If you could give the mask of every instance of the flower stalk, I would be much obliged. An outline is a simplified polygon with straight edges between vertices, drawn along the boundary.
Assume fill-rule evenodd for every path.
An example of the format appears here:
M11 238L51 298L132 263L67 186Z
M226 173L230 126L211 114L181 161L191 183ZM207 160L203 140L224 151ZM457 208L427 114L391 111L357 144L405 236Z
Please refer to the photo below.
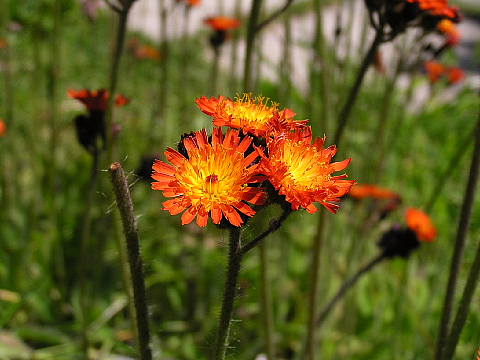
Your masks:
M242 257L241 246L241 229L236 227L230 230L229 241L229 248L227 274L225 282L224 292L220 318L217 332L213 360L225 360L226 352L228 345L228 341L230 325L233 313L233 309L237 288L238 275L239 275Z
M275 351L274 348L274 330L272 305L271 290L271 286L268 269L268 254L267 243L261 243L259 247L260 271L261 275L261 306L262 310L265 336L265 348L268 360L273 360Z
M118 207L122 221L127 248L133 291L138 339L139 354L141 360L151 360L152 356L150 346L150 338L149 321L143 269L143 263L140 250L138 231L131 197L128 183L120 163L116 162L111 165L109 169Z
M475 145L468 180L464 197L458 225L448 281L446 291L436 347L435 359L440 360L447 359L445 351L454 351L450 348L457 345L448 339L450 321L454 303L457 284L461 264L463 257L466 239L474 203L480 169L480 114L475 131ZM469 304L468 293L463 296L467 296L464 307ZM448 348L445 348L448 340L450 342ZM470 291L466 286L466 291ZM461 323L461 318L457 320ZM457 329L461 324L457 324ZM461 311L468 311L468 309Z

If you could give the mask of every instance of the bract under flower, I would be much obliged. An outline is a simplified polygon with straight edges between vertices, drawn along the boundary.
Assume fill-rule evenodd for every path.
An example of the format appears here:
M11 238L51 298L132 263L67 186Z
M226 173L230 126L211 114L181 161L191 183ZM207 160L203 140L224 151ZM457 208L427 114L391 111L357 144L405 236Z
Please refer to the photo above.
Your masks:
M437 234L437 231L430 218L426 213L418 209L414 208L407 208L405 215L406 222L408 227L417 233L419 240L423 241L430 242L434 241Z
M214 128L210 143L205 130L196 132L193 136L185 137L183 141L188 157L169 147L165 153L166 157L171 164L157 160L153 166L153 177L152 189L164 191L162 195L173 198L163 203L163 209L174 215L184 212L182 216L182 224L188 224L196 218L197 224L202 227L206 226L210 215L215 224L219 224L224 216L233 226L241 226L244 222L239 212L247 216L252 216L256 213L247 203L259 205L265 202L265 192L260 188L249 185L262 181L264 177L260 176L258 172L258 163L254 163L259 157L258 149L245 156L243 156L252 143L252 138L248 136L241 138L238 131L228 130L224 137L220 128Z
M214 125L219 126L227 126L233 128L240 129L245 133L249 133L256 136L265 137L271 134L286 131L305 126L308 121L300 121L294 119L295 114L291 109L278 110L278 104L274 103L263 97L257 97L253 98L251 94L246 94L233 100L222 96L209 98L203 97L196 99L197 106L206 114L212 117Z
M333 176L333 173L343 170L349 165L351 158L343 161L331 163L332 158L336 153L336 147L333 145L327 148L323 148L326 138L317 138L312 145L312 134L311 127L305 127L294 132L286 133L280 135L268 142L268 157L262 152L261 172L266 176L278 193L285 196L285 200L291 204L293 211L303 207L310 213L314 213L318 210L313 202L318 202L334 213L338 210L340 198L349 192L355 181L351 180L344 180L348 175Z

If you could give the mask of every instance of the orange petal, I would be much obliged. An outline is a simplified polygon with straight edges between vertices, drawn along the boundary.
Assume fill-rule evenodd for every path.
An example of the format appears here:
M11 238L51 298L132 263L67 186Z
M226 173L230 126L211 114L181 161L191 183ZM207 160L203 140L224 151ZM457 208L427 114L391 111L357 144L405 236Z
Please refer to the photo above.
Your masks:
M172 148L168 148L165 152L166 157L169 162L176 166L181 166L184 162L186 159L184 156L177 151Z
M182 224L183 225L185 225L191 223L194 219L197 214L197 209L192 206L188 209L188 210L184 212L181 218Z

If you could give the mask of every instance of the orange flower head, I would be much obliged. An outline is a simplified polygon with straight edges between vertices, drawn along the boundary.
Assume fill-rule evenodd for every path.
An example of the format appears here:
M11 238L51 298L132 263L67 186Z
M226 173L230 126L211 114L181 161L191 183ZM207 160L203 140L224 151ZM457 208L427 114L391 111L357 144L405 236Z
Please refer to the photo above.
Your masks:
M388 200L401 198L398 194L388 189L374 185L368 184L355 184L351 189L348 196L358 199L370 198L379 199L384 199Z
M460 15L458 9L458 8L450 6L448 3L448 0L408 0L408 2L415 3L419 6L420 9L424 11L429 15L436 17L445 18L450 19L454 21L458 21L460 19Z
M154 47L149 45L139 45L134 51L134 56L138 59L144 60L144 59L157 61L160 60L161 56L159 51Z
M1 119L0 120L0 137L4 136L6 134L7 130L7 126L5 122Z
M177 2L182 2L191 7L195 6L199 6L201 4L201 0L177 0Z
M406 223L411 230L415 231L420 241L430 242L434 241L437 234L436 228L428 215L424 212L418 209L414 208L408 208L405 213Z
M340 198L348 193L355 181L345 179L347 175L334 176L333 173L345 169L352 159L332 163L331 161L336 152L336 147L333 145L327 148L323 148L326 138L317 138L312 145L312 131L310 126L280 135L268 142L268 158L260 149L262 156L261 169L278 193L285 196L285 200L291 204L293 211L303 207L310 213L314 213L318 210L314 202L320 203L333 213L338 211Z
M218 16L216 17L210 17L204 20L204 23L211 27L213 30L218 31L223 31L232 30L237 28L240 26L240 22L238 19L230 17L222 16Z
M424 65L426 71L428 76L431 83L435 83L439 80L441 76L445 74L446 69L445 66L435 61L426 61Z
M447 77L450 84L455 84L460 82L465 78L465 74L463 70L457 67L452 67L448 69L447 70Z
M107 106L109 95L108 91L101 89L92 91L87 89L81 90L68 90L68 94L70 97L79 101L86 106L88 110L93 111L105 111ZM122 95L117 95L115 102L116 106L123 106L129 103L129 99Z
M253 139L249 136L241 137L238 131L230 129L223 136L221 128L214 128L210 143L206 130L199 131L194 134L184 138L182 143L186 151L184 155L169 147L165 153L170 164L158 160L154 163L152 178L156 181L152 182L152 189L163 191L164 196L173 198L163 203L164 207L172 216L183 212L182 219L182 225L192 222L195 217L198 225L202 227L207 225L209 214L214 224L219 224L224 216L233 226L241 226L244 222L239 213L251 217L256 213L246 202L259 206L265 202L265 193L261 188L250 185L263 181L264 177L259 175L258 170L259 164L255 161L260 157L257 148L245 157L244 154L251 144Z
M295 114L291 109L278 110L278 104L272 102L268 99L263 97L257 97L253 98L251 94L245 94L241 97L238 97L234 100L229 99L222 96L209 98L205 97L197 98L196 102L199 108L206 114L212 117L215 126L227 126L233 128L240 129L244 132L263 137L267 136L268 134L291 130L305 125L308 121L299 121L294 119Z
M0 49L6 48L8 44L6 40L7 39L1 38L0 39Z
M460 35L459 30L458 30L456 25L451 20L447 19L442 19L437 26L437 29L446 36L447 42L448 45L453 46L457 45L459 43L460 39Z

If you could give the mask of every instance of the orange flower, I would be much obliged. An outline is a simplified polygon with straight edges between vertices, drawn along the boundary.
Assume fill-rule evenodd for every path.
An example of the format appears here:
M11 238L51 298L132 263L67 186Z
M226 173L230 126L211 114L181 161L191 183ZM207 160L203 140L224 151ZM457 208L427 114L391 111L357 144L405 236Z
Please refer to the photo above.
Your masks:
M348 196L358 199L370 198L379 199L397 199L401 197L398 194L388 189L380 187L375 185L367 184L355 184L351 189Z
M351 158L340 162L330 163L337 150L334 145L324 149L325 138L317 138L312 145L312 131L310 126L280 135L268 142L268 157L260 150L262 155L261 170L281 196L284 195L287 202L291 203L293 210L297 210L301 207L306 209L310 213L314 213L318 210L313 203L318 202L334 213L338 210L340 198L349 192L355 181L345 179L348 175L332 176L333 173L344 169L349 165Z
M7 131L7 126L5 122L1 119L0 120L0 137L5 135Z
M2 49L6 47L7 47L8 43L7 43L6 39L2 38L0 38L0 49Z
M240 26L240 22L238 19L230 17L222 16L218 16L216 17L210 17L204 20L204 23L210 26L213 30L218 31L225 31L235 29L239 27Z
M201 0L177 0L177 2L182 2L191 7L200 5L201 4Z
M146 59L153 60L157 61L160 60L160 53L155 47L147 45L140 45L135 49L134 54L136 58L141 59Z
M442 19L437 26L437 29L445 35L447 39L447 43L451 46L454 46L458 44L460 40L460 34L456 26L451 20L447 19Z
M304 126L308 121L300 121L293 119L295 114L291 109L278 110L278 105L263 97L258 97L252 98L252 94L245 94L241 97L237 97L234 101L223 96L208 98L204 96L196 99L197 106L206 114L212 117L215 126L226 126L242 130L246 133L249 133L258 136L265 136L269 133L280 132L285 131Z
M420 241L433 242L437 234L437 231L430 218L427 214L420 210L415 208L407 208L405 215L407 225L411 230L415 231Z
M446 70L445 66L435 61L426 61L424 65L426 71L431 83L434 83L438 81L442 75L444 75Z
M457 67L450 67L452 68L448 68L446 73L448 80L450 84L455 84L462 81L464 79L465 75L464 71L461 69Z
M459 13L458 8L450 6L449 7L448 0L408 0L408 2L417 3L420 9L426 11L430 15L438 17L447 18L454 20L458 20L460 17Z
M81 90L68 90L68 95L72 98L78 100L86 106L88 110L95 111L105 111L107 106L107 102L109 97L108 91L101 89L92 91L87 89ZM115 104L120 107L125 105L129 103L129 99L122 95L117 95L115 100Z
M164 207L172 216L185 211L182 216L182 225L192 222L195 217L198 225L202 227L206 226L209 214L215 224L219 224L223 216L234 226L241 226L244 222L239 213L252 217L256 213L246 202L261 205L265 199L265 194L263 190L249 185L263 180L263 177L258 175L258 164L253 163L259 156L257 149L245 157L244 153L251 146L252 138L248 136L240 137L239 132L229 129L224 137L220 128L214 128L210 143L205 129L183 139L183 144L186 150L186 156L169 147L165 153L170 164L157 160L153 166L153 177L152 189L163 191L164 196L173 198L163 203Z

